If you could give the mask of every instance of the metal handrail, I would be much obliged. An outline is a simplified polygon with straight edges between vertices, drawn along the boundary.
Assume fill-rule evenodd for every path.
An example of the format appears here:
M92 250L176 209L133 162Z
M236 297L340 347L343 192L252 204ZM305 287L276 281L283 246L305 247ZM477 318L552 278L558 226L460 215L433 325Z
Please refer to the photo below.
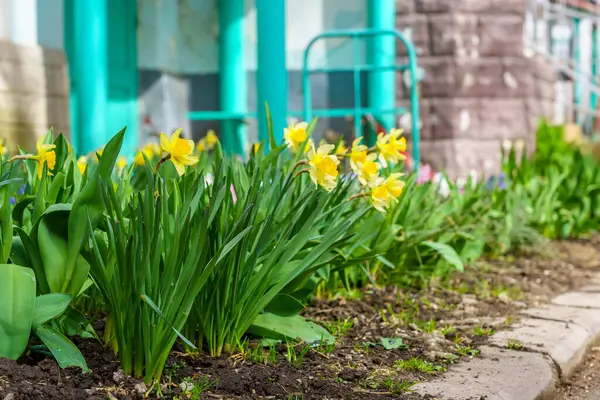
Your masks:
M354 127L357 137L361 131L361 120L368 115L377 115L382 111L362 107L362 101L360 81L360 73L364 71L399 70L409 72L411 81L410 88L411 93L412 135L413 157L415 168L418 168L420 157L419 113L417 79L417 58L414 46L402 33L396 30L366 29L352 29L348 30L334 30L319 34L311 40L304 51L303 64L304 118L307 121L311 120L315 114L312 108L310 81L310 75L317 73L327 73L344 71L353 73L354 99L354 106L352 114L354 118ZM378 36L391 36L401 41L406 49L409 64L395 64L384 66L363 65L358 62L358 39L371 38ZM309 68L310 52L314 45L320 41L335 38L352 38L354 57L354 66L346 68ZM339 112L335 109L323 110L326 117L339 116Z

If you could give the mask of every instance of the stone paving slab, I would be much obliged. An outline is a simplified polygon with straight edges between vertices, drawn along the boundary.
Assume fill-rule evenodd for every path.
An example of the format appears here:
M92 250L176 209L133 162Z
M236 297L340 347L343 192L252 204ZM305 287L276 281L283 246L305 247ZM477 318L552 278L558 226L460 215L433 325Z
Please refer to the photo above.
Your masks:
M549 304L536 308L528 309L521 312L521 314L531 317L545 320L558 321L575 324L583 328L593 337L600 335L600 312L594 309L585 309L573 307L558 306L558 305Z
M575 307L590 308L595 308L600 309L600 293L586 292L570 292L558 296L554 298L550 303L563 306Z
M505 349L510 339L517 340L523 344L527 350L547 354L554 360L560 369L562 376L569 376L574 370L583 358L588 345L592 339L591 334L582 327L572 323L529 318L523 318L512 330L500 331L491 337L490 343Z
M578 291L583 292L600 292L600 284L594 284L592 285L587 285L579 289Z
M537 399L540 394L548 393L554 386L554 380L551 366L542 354L507 350L485 346L481 349L481 355L467 362L460 363L454 366L437 380L419 384L413 387L417 393L441 399L464 400L471 400L483 398L487 400L516 400Z
M448 372L429 382L417 384L414 388L418 394L432 396L436 399L453 400L536 400L554 398L555 389L562 379L569 376L581 362L588 347L600 341L600 274L590 279L590 284L577 291L559 295L546 305L522 311L523 318L509 330L496 332L490 339L489 345L481 347L481 356L450 367ZM525 346L525 351L509 350L507 346L509 339L517 340Z

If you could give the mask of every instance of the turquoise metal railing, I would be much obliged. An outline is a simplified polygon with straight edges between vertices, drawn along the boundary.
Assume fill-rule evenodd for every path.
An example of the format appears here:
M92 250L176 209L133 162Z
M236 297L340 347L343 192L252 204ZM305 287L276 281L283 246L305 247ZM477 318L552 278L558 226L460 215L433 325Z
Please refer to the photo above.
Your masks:
M412 43L401 33L395 30L369 29L354 29L352 30L336 30L323 33L317 36L310 41L304 53L303 68L304 118L307 122L316 116L328 118L342 117L350 115L354 116L354 131L357 136L361 136L361 126L363 117L370 115L403 114L408 111L405 107L396 107L385 109L374 107L362 107L361 72L366 71L408 71L410 78L410 107L412 131L412 150L415 169L418 169L420 158L419 114L417 76L417 61L416 52ZM310 75L317 73L334 73L337 72L351 72L353 76L354 108L340 108L316 110L312 110L312 103L310 85ZM401 41L406 49L408 60L408 64L392 64L386 65L366 63L362 65L358 59L360 40L379 36L389 36ZM309 68L309 59L311 50L317 42L334 38L348 38L352 40L354 59L354 65L347 67L337 67Z
M360 30L338 30L323 33L312 39L304 52L303 73L303 85L304 105L303 110L291 110L287 112L287 116L298 117L308 121L316 117L323 118L337 118L352 115L354 119L355 132L360 135L362 118L368 115L400 115L410 111L412 119L412 151L415 168L418 168L420 156L419 113L417 80L418 72L415 49L411 42L401 33L394 30L362 29ZM405 107L382 108L378 107L363 107L361 103L362 93L360 85L360 72L372 72L374 71L401 71L410 73L410 110ZM347 108L312 109L310 82L310 75L317 73L335 73L338 72L349 72L353 73L354 93L354 107ZM403 64L377 65L369 63L361 64L358 58L358 42L362 39L375 37L381 35L389 36L401 41L406 49L409 63ZM329 38L344 38L352 37L355 56L353 66L341 67L308 68L308 62L312 46L317 42ZM246 119L262 117L262 113L254 112L238 112L223 110L216 111L192 111L187 114L188 119L195 121L226 121L237 124L243 124Z

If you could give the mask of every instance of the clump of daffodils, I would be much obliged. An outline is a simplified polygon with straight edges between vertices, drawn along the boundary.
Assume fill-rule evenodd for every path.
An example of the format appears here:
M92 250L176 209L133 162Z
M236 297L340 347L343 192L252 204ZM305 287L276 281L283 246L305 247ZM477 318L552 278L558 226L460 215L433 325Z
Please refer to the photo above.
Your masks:
M392 129L389 134L379 133L376 144L372 149L361 143L363 138L358 138L353 141L352 146L348 149L342 140L336 146L323 141L316 150L306 132L308 125L304 122L289 125L284 131L284 136L287 147L295 153L300 150L303 143L309 143L310 147L307 154L307 160L301 162L309 167L299 173L308 172L313 182L328 191L332 191L336 186L339 173L340 160L348 158L351 169L362 187L362 191L350 198L361 198L369 199L375 208L384 214L402 195L405 183L402 179L403 174L394 172L385 176L389 166L396 164L405 159L406 141L402 134L402 130Z

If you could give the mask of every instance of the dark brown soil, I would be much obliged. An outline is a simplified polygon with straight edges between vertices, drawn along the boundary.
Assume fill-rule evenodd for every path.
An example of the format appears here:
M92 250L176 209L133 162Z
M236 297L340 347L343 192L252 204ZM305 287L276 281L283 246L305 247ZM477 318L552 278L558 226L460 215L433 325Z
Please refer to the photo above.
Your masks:
M497 260L481 262L470 267L468 273L457 275L449 283L434 283L425 291L414 292L391 288L372 288L347 294L343 297L317 301L304 312L305 316L334 327L339 337L336 347L311 349L299 362L291 363L286 356L289 350L280 343L270 357L268 348L263 352L250 350L233 356L213 359L203 355L195 356L174 352L168 364L160 390L164 398L201 399L423 399L410 391L413 383L426 380L463 358L476 357L478 348L494 330L503 329L516 319L519 309L545 302L558 293L583 285L600 266L599 239L589 241L552 242L545 254L527 252ZM115 356L99 343L91 341L77 341L92 372L86 376L74 369L60 370L53 359L10 361L0 359L0 399L132 399L143 398L148 389L139 381L124 377ZM383 339L393 339L394 343L402 342L408 348L387 350L378 344ZM147 398L157 398L155 387ZM303 346L298 344L294 350L299 355Z
M558 388L557 400L596 400L600 398L600 347L592 347L578 369L570 379L562 386Z

